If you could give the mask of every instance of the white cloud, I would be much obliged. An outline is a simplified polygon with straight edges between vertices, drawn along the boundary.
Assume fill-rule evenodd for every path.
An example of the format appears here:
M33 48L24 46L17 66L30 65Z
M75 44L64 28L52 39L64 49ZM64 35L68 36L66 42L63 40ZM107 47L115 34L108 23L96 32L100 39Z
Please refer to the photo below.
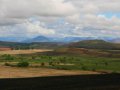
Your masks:
M29 36L33 35L31 36L38 35L43 35L50 36L55 34L55 31L51 29L43 28L41 25L40 27L41 23L40 22L34 23L35 24L29 22L25 23L23 23L25 24L20 26L25 26L23 27L27 29L25 29L27 32L28 37Z
M63 16L70 15L76 12L76 10L74 6L69 2L64 2L64 0L0 0L0 16L3 17L8 17L19 18L23 17L23 18L27 17L36 16L36 15L41 16Z
M27 21L26 22L26 23L12 25L11 27L11 25L7 26L1 26L0 31L0 37L15 37L19 36L24 37L32 37L40 35L51 36L55 34L55 31L51 29L43 28L45 27L40 26L40 22L34 23Z
M118 16L117 18L116 12L120 11L119 10L119 9L114 7L118 7L120 8L120 6L117 4L120 4L119 0L114 3L112 3L112 0L109 0L109 3L108 0L103 1L95 0L96 1L92 0L93 1L89 0L70 0L68 1L72 1L74 5L78 8L79 12L80 13L72 16L69 16L65 19L68 21L72 23L78 27L78 28L73 30L73 33L79 36L83 36L104 37L108 36L109 37L120 37L120 19ZM110 17L108 17L101 13L103 13L104 12L109 15L109 12L113 12L113 15ZM104 5L102 4L104 3ZM102 6L103 5L103 8ZM88 29L85 29L86 28Z
M39 35L54 36L65 35L65 36L69 35L88 36L106 36L106 34L109 34L109 36L115 36L119 37L120 31L120 18L115 15L120 12L120 0L0 0L0 36L2 36L4 32L7 35L21 35L32 36ZM57 25L58 20L62 19L61 18L65 20L63 24L66 24L64 25ZM105 13L107 14L111 13L114 14L110 17L108 17L102 13ZM51 23L51 27L53 28L48 28L47 24ZM70 25L72 25L78 28L74 28Z
M48 20L43 18L47 18L51 20L51 19L55 19L56 16L56 18L60 17L64 17L67 16L72 15L77 12L75 7L71 4L73 3L68 2L64 2L64 0L0 0L0 25L1 23L3 24L7 23L6 24L10 23L14 24L15 23L19 23L21 22L17 19L22 19L24 21L23 19L29 18L34 16L38 16L45 21L46 21Z
M119 10L120 6L119 3L120 5L120 1L118 0L67 0L65 1L72 2L73 3L75 7L79 8L79 10L80 12L91 13L106 12L120 12L120 8Z

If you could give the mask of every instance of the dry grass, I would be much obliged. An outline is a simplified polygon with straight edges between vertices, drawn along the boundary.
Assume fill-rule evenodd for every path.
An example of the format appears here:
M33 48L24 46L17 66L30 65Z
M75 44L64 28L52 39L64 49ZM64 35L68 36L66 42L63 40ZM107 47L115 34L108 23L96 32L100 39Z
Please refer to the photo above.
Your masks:
M0 55L7 54L30 54L40 52L42 52L53 51L49 49L34 49L32 50L14 50L4 51L0 51Z
M39 77L50 76L54 76L69 75L74 75L89 74L101 74L97 72L87 71L74 71L70 70L72 71L66 70L57 70L53 69L41 68L22 68L12 67L2 66L1 64L0 69L0 78L17 78L32 77Z
M31 67L25 68L11 67L3 66L1 62L0 69L0 78L17 78L32 77L37 77L52 76L57 76L70 75L74 75L89 74L101 74L101 73L90 71L82 71L66 70L58 70L54 69L42 68L33 68ZM53 51L49 49L37 49L39 50L33 49L35 50L18 50L4 51L0 51L1 56L3 54L28 54L40 52Z

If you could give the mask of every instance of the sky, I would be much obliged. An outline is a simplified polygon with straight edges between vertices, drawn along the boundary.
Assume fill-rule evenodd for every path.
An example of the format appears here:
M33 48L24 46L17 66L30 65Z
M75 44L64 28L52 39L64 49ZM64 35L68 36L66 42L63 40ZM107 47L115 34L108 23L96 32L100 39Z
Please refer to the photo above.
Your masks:
M110 37L120 38L120 0L0 0L0 37L29 38L35 37L41 35L51 37L67 37L71 36L84 37Z

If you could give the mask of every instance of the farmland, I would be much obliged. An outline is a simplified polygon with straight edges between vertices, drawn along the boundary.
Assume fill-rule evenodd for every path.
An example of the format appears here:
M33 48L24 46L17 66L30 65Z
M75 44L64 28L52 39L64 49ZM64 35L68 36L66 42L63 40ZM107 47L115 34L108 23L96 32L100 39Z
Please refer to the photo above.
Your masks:
M21 49L21 54L15 54L13 52L15 51L7 51L12 53L11 54L2 54L0 57L0 61L1 65L5 66L14 67L20 67L16 65L21 62L25 62L29 63L29 66L27 67L40 68L56 69L58 70L78 70L87 71L98 72L115 73L119 73L120 71L120 58L116 57L107 57L93 56L82 54L76 55L78 54L62 53L60 51L60 53L49 50L37 50L32 52L32 53L28 50L22 50ZM18 49L18 51L16 49L15 53L18 52L19 52L20 53Z
M69 90L114 90L118 90L120 89L119 84L120 86L120 50L115 50L91 49L83 48L67 47L60 47L56 49L28 49L1 51L0 52L0 82L2 86L0 89L5 90Z
M75 70L77 71L71 70L72 71L68 70L59 70L55 69L43 68L32 68L34 67L24 68L12 67L0 66L0 78L26 78L30 77L28 78L33 77L43 77L47 76L45 77L50 76L65 76L69 75L67 76L72 75L80 75L89 74L87 75L92 74L101 74L98 72L89 71L85 71Z
M52 51L52 49L36 49L32 50L10 50L4 51L0 51L0 55L8 54L12 55L15 54L13 55L20 54L30 54L40 52Z

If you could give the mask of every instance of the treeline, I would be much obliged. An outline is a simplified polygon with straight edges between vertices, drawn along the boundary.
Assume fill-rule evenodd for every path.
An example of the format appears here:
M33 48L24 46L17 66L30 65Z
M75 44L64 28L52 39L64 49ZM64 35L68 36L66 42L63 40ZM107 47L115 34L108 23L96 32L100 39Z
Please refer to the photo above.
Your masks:
M62 45L62 44L54 42L43 42L29 43L25 43L11 42L0 42L0 47L8 47L14 49L12 50L26 49L35 49L46 48L44 49L48 48L49 49L56 48Z

